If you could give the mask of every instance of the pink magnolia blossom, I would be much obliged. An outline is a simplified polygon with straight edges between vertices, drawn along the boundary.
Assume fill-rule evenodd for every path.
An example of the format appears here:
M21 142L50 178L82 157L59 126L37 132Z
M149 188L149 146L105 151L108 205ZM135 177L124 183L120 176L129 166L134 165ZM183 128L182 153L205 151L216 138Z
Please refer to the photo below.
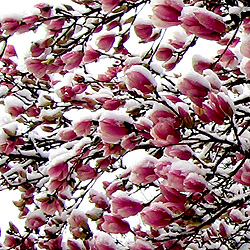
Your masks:
M211 88L210 83L204 78L199 74L194 72L191 72L186 75L182 77L179 81L177 85L177 87L181 93L189 97L194 103L200 107L201 107L202 103L205 99L206 96L207 98L208 93Z
M152 8L153 12L153 16L151 18L152 21L155 26L161 28L167 28L173 26L175 26L181 24L181 22L179 19L182 10L184 6L184 4L182 0L157 0L153 2L153 6Z
M121 101L116 99L109 99L111 100L107 100L103 103L102 107L107 110L115 110L119 108L119 107L123 105Z
M74 209L71 213L69 218L68 219L68 224L69 222L71 232L73 233L75 237L82 238L84 237L89 230L88 219L86 215L80 210L78 209Z
M60 19L53 19L49 21L47 25L48 29L53 32L56 32L61 30L63 26L65 21Z
M209 103L207 104L203 103L202 107L207 117L210 121L213 121L219 124L223 124L224 120L227 116L230 117L233 115L234 111L234 106L232 100L222 92L221 92L217 94L218 95L211 93L209 95Z
M174 49L173 48L173 47L169 45L164 45L166 46L162 46L158 48L155 54L156 59L160 61L167 61L172 58Z
M115 117L107 118L109 117L108 115L106 116L104 115L100 118L99 125L102 140L106 143L116 143L123 137L130 132L126 125L126 117L120 116L117 112L117 116Z
M44 214L43 214L41 210L36 210L33 212L28 213L27 217L26 218L26 226L30 229L37 229L46 223L46 218Z
M140 135L148 139L152 139L152 136L150 134L150 129L151 129L153 125L152 121L144 117L140 117L136 123L134 123L135 128L138 130Z
M92 120L88 119L85 119L81 120L75 123L74 124L73 126L76 133L76 134L80 136L85 135L89 135L91 131L92 124Z
M153 32L153 25L151 24L139 23L135 23L134 25L134 29L137 36L144 41L145 41L149 40Z
M151 110L146 114L148 114L148 118L155 124L162 122L166 123L171 124L175 127L179 127L181 124L181 122L179 118L176 113L175 113L170 109L163 105L159 104L155 104Z
M62 62L66 64L64 67L65 70L70 70L75 68L79 66L83 58L83 53L79 51L70 51L72 52L67 52L67 53L61 56Z
M86 51L84 51L83 62L87 64L87 63L91 63L96 61L98 60L100 56L100 52L96 50L95 50L90 46L89 45Z
M40 4L35 4L37 5L33 6L39 9L40 9L41 15L44 17L50 17L52 12L52 6L48 5L50 4L44 3L38 3Z
M67 189L69 186L69 184L67 180L60 180L54 179L50 179L50 180L48 184L48 190L51 192L55 191L56 190L57 190L61 198L64 197L63 192L63 191L67 190Z
M3 20L1 24L1 28L6 31L7 34L12 34L16 32L20 26L20 24L18 20L11 18L7 18Z
M130 231L130 228L129 223L115 216L109 215L103 215L103 220L104 218L103 224L102 222L101 227L105 232L109 233L120 234L124 234Z
M223 53L223 54L220 58L221 65L224 67L227 67L232 69L233 68L237 65L239 60L238 59L236 55L229 49L228 48L225 52L224 49L219 49L221 50L218 50L217 54L220 55Z
M151 203L150 206L144 208L141 212L142 219L144 222L145 223L149 225L155 229L158 229L163 228L170 224L173 216L172 212L163 204L158 202L153 202L155 203Z
M190 173L185 177L185 181L184 179L183 184L185 191L187 191L195 193L197 192L202 193L205 189L207 187L207 183L203 176L199 175L196 173Z
M74 100L74 99L76 95L76 93L72 90L74 89L70 86L65 86L61 88L60 89L58 92L59 97L64 101L66 102Z
M61 249L60 250L62 249L62 236L58 236L58 237L47 240L47 239L43 241L41 241L39 242L39 246L44 249L49 249L54 250L59 249L57 250Z
M4 245L7 247L13 248L20 244L21 243L21 239L19 237L15 236L14 236L7 234L4 241Z
M156 83L153 77L149 71L144 67L139 65L133 65L135 66L131 66L126 72L126 78L127 76L125 83L128 89L131 90L135 89L141 91L144 95L149 94L153 92L156 86Z
M77 136L77 135L73 129L71 128L65 128L61 130L60 131L58 134L61 139L61 140L66 141L70 141L74 140Z
M101 36L96 40L97 42L97 46L98 48L107 52L108 51L111 49L115 41L115 35L113 34L106 34Z
M44 60L40 59L27 58L26 63L28 71L29 71L35 75L36 77L41 78L45 75L48 68L48 67Z
M50 215L54 215L57 210L60 214L61 214L63 210L64 206L62 200L58 198L45 198L41 203L40 207L42 211L46 214Z
M8 113L15 117L16 117L21 114L25 112L25 109L23 107L19 106L9 106L7 110Z
M37 106L34 106L30 107L30 108L26 110L26 114L31 117L38 117L40 113L40 108L36 107Z
M127 135L122 138L121 145L122 148L130 150L134 149L138 143L139 140L135 133L130 133L132 134Z
M102 193L100 193L92 189L91 189L89 193L91 195L89 196L90 202L95 203L95 206L99 208L106 209L110 208L109 207L109 202L106 196Z
M69 174L69 170L68 163L66 162L61 162L59 163L58 163L49 167L48 172L49 176L54 179L56 179L60 181L60 180L64 180L67 176Z
M22 21L26 24L32 24L32 25L38 21L39 19L40 18L36 15L30 15L32 16L27 16L22 18Z
M143 206L141 202L137 200L130 197L123 192L122 191L118 191L113 195L112 196L111 205L112 213L116 216L120 218L126 218L130 216L134 216L135 215L143 209Z
M8 58L14 56L16 56L17 55L15 49L15 47L13 45L7 44L4 51L3 57Z
M210 83L212 90L216 90L213 92L221 91L221 85L222 85L220 80L216 73L210 69L207 69L203 71L203 75L204 75L206 80ZM214 70L216 70L215 68Z
M25 144L24 140L21 138L17 137L13 140L7 139L4 143L0 144L0 152L4 153L8 155L11 154L17 145L21 145Z
M83 245L83 243L79 240L68 239L67 242L68 250L86 250L86 249Z
M205 70L210 68L212 64L212 60L206 58L200 55L194 55L192 59L192 64L193 68L196 72L201 73Z
M176 243L176 240L168 240L164 242L163 243L166 249L178 250L182 250L184 249L181 245L180 243Z
M192 153L191 149L186 145L174 145L172 146L168 146L164 151L168 156L172 157L176 157L183 160L187 160L191 158L193 154Z
M119 5L120 1L121 0L101 0L102 8L104 11L108 12L112 12L113 9Z
M106 181L106 192L108 197L111 198L112 194L116 192L118 190L123 190L124 192L125 188L123 184L122 180L116 180L118 181L114 181L111 183L107 183Z
M168 186L175 189L180 192L184 191L188 191L189 185L191 186L192 181L199 183L204 181L204 179L202 175L203 174L203 170L201 169L196 165L188 161L170 158L163 158L163 159L159 161L156 165L156 169L155 171L157 175L167 180ZM190 175L190 180L187 176L191 173L195 173L195 175ZM187 177L186 183L186 184L183 183Z
M91 245L91 250L117 250L117 245L114 240L109 234L103 232L99 232L94 235L94 249Z
M234 176L235 177L233 177L235 181L244 185L249 186L250 186L250 165L248 160L247 162L243 164L243 165L237 172Z
M169 124L167 118L166 120L162 119L163 120L159 122L155 125L153 127L150 132L150 133L153 138L153 144L157 145L158 146L165 146L173 144L178 144L181 139L179 130L175 128L172 124Z
M163 184L160 184L161 193L166 201L163 202L169 207L169 208L175 212L177 211L180 212L184 212L185 210L185 204L187 200L186 195L182 194L174 188L168 186Z
M182 23L183 28L185 29L188 34L194 34L202 38L210 40L219 40L222 35L226 30L226 26L220 16L210 11L201 8L188 6L184 8L181 15L180 20Z
M155 248L152 244L147 241L143 240L144 239L137 238L134 242L134 243L129 244L129 249L132 250L154 250Z
M91 167L87 164L84 164L80 163L76 165L76 170L77 176L80 180L84 181L85 180L93 179L93 178L97 177L97 173L95 169Z
M220 124L220 125L224 123L225 116L223 112L217 112L219 111L215 108L211 107L211 106L204 103L203 102L202 108L204 111L205 119L202 118L204 117L199 116L199 117L202 121L206 122L206 120L210 121L214 121L215 123Z
M131 173L129 178L132 183L137 184L143 184L150 183L158 179L158 177L155 173L155 166L157 162L157 159L151 156L145 156L141 161L136 163L132 166Z

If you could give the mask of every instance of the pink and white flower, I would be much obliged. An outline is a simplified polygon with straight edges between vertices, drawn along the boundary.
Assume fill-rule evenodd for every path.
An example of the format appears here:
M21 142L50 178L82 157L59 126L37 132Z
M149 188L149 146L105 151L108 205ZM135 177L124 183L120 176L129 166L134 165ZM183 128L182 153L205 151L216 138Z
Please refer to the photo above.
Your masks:
M185 29L188 34L194 34L202 38L210 40L220 40L221 37L226 30L226 26L223 21L221 16L218 15L214 13L203 8L189 6L183 8L181 15L179 19L182 23L182 27Z
M158 229L163 228L170 224L173 217L171 210L169 210L164 204L157 202L158 203L154 202L155 203L151 203L150 206L144 208L141 212L142 219L144 222L145 223L149 225L155 229Z
M199 74L195 72L189 72L181 78L180 79L177 85L177 87L181 93L189 97L194 103L200 107L201 107L202 103L205 99L205 97L207 97L209 90L210 92L211 87L210 83L203 77Z
M130 227L128 222L121 219L115 216L109 215L103 215L103 220L104 220L101 225L101 227L105 232L109 233L120 234L124 234L130 231Z
M134 216L135 215L143 209L143 207L142 202L139 201L133 198L128 196L125 192L119 191L116 192L116 193L112 195L111 204L112 213L116 216L120 218L126 218L130 216Z
M116 143L126 135L130 132L128 126L129 125L131 121L129 117L119 113L114 113L111 111L107 111L107 112L102 114L99 121L99 126L102 140L107 143ZM128 123L128 125L125 124Z
M152 21L155 26L161 28L167 28L173 26L175 26L181 24L181 22L179 19L182 10L184 6L184 4L182 0L157 0L153 2L153 6L152 8L153 12L153 16L151 18Z
M73 69L79 66L82 61L83 57L83 53L79 51L70 51L72 52L67 52L67 53L61 56L62 61L65 63L64 69L69 70Z
M131 66L125 73L126 75L126 79L125 83L128 89L131 90L138 90L144 94L144 95L152 93L157 85L155 80L149 71L144 67L140 65L133 65L135 66Z

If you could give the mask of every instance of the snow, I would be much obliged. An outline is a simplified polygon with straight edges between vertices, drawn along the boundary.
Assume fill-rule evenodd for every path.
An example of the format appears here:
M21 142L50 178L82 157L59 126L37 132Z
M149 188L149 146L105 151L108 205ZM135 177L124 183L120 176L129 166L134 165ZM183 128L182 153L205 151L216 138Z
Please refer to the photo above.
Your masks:
M7 96L4 100L4 104L7 109L10 107L22 107L24 104L20 99L15 96L11 95L12 96Z
M122 113L121 111L105 111L103 112L102 112L100 117L99 120L101 121L105 119L112 119L118 121L126 122L130 123L134 123L133 122L132 118L127 115L126 113Z

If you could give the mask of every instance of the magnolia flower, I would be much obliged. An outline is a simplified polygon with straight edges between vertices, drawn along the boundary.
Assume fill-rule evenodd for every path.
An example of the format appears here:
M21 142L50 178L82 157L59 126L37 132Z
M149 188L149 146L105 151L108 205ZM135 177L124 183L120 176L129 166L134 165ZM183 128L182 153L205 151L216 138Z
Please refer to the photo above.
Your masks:
M99 126L102 140L106 143L116 143L123 137L127 134L129 133L129 124L130 120L127 116L123 116L122 114L117 113L117 115L109 113L102 113L104 114L100 117Z
M150 133L153 138L153 144L154 144L158 146L165 146L173 144L178 144L181 139L179 130L175 128L171 123L170 125L167 118L163 119L161 120L163 121L156 123L158 124L154 125L150 132Z
M112 12L113 9L119 5L120 1L121 0L101 0L102 8L104 11L108 12Z
M89 63L94 62L98 60L100 56L100 52L96 50L95 50L90 46L88 46L88 48L85 52L84 50L83 62L85 63Z
M109 202L107 198L104 194L98 192L92 189L91 189L89 193L91 195L89 196L90 202L95 203L95 205L96 207L104 209L108 209L109 207Z
M194 34L202 38L210 40L219 40L222 35L226 30L226 26L223 21L221 16L218 15L214 13L203 8L194 7L188 6L189 7L184 7L180 17L179 19L182 23L182 27L185 29L188 34Z
M63 62L64 63L65 63L64 69L69 70L73 69L79 66L83 58L83 53L79 51L73 51L69 52L61 56L61 58Z
M96 250L117 250L117 245L114 240L109 234L103 232L99 232L94 235L94 247L91 247L91 249Z
M30 229L37 229L43 225L45 224L46 220L46 218L42 211L39 209L40 210L36 210L33 212L28 213L27 217L26 218L26 226Z
M248 160L237 172L234 176L235 177L233 177L235 181L244 185L250 186L250 165Z
M153 30L153 25L149 23L146 23L142 21L142 23L138 22L137 21L134 25L134 29L137 36L144 41L146 41L151 37Z
M41 59L37 59L29 58L26 60L26 63L28 71L29 71L35 75L36 77L41 78L45 75L48 68L48 66L45 62L45 61Z
M171 45L166 45L164 46L160 46L157 50L155 54L156 59L160 61L167 61L172 58L174 49L173 48Z
M177 85L177 87L181 93L189 97L194 103L200 107L201 107L202 103L205 99L205 98L208 94L208 93L211 88L210 83L204 78L199 74L194 72L189 72L189 73L185 75L181 78L180 79Z
M163 228L170 224L171 221L173 216L172 213L164 204L160 203L152 202L149 207L145 207L141 212L142 219L144 222L145 223L149 225L155 229L158 229Z
M153 5L152 9L153 11L153 15L151 18L152 21L155 26L161 28L166 28L177 25L181 24L181 22L179 19L182 10L184 6L184 4L182 0L155 0L157 1L153 1Z
M69 174L69 170L68 163L66 162L61 162L59 163L58 163L49 167L48 172L49 176L54 179L56 179L60 181L60 180L64 180L67 176Z
M137 184L143 184L150 183L158 179L158 177L155 173L155 166L157 162L157 159L151 156L145 156L142 160L136 163L132 166L131 173L129 178L132 183Z
M74 140L77 136L77 135L73 129L68 127L69 128L65 128L61 130L60 130L59 134L58 134L61 139L61 140L66 141L70 141Z
M140 91L145 95L153 92L156 86L156 83L153 77L149 71L144 67L140 65L133 65L135 66L131 66L125 73L127 78L126 79L125 83L127 87L129 90L133 90L135 89Z
M125 193L121 191L117 191L114 195L112 195L111 203L112 211L113 214L120 218L124 218L135 215L143 209L143 206L141 202L137 200L130 197Z
M130 228L129 223L115 216L109 215L103 215L103 220L104 220L101 225L101 227L105 232L110 233L119 234L124 234L130 231Z
M81 180L83 181L86 180L92 179L96 177L97 175L97 173L95 169L91 167L87 164L84 164L80 163L76 165L76 169L77 177Z
M115 34L104 34L106 35L102 35L96 40L97 44L97 47L102 50L106 51L106 52L110 50L113 45L113 44L115 40Z

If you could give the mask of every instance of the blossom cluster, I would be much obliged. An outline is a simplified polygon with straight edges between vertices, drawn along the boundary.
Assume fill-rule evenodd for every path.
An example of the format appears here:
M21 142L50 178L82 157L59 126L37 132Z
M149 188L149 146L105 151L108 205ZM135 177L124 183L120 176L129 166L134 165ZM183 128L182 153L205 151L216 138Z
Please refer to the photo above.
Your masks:
M89 1L73 0L80 9L67 5L56 7L43 3L35 5L32 14L16 18L4 18L0 20L1 49L0 64L0 99L4 110L0 122L0 181L1 189L20 190L20 199L12 202L20 212L19 218L25 221L25 230L20 230L11 222L0 249L99 250L239 249L249 242L250 188L250 131L249 126L250 30L249 7L247 1L153 0L111 0ZM10 38L14 35L21 38L22 33L41 30L47 35L31 43L30 48L22 61ZM202 52L206 43L218 49L207 58ZM193 47L201 48L199 55L192 52Z

